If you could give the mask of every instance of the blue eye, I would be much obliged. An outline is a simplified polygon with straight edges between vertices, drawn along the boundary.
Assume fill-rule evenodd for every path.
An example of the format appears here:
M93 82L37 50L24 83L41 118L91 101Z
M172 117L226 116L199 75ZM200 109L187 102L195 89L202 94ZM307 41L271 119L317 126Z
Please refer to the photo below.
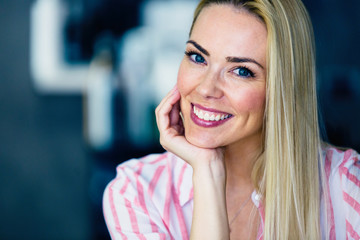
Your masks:
M205 61L205 60L201 55L195 54L193 54L190 56L193 61L199 63L204 63Z
M248 69L244 67L238 67L240 68L236 68L233 72L239 76L242 77L247 78L254 77L254 74Z
M191 51L189 52L185 52L185 53L190 59L192 61L196 63L205 63L205 61L204 57L203 57L199 54L195 52L191 52Z

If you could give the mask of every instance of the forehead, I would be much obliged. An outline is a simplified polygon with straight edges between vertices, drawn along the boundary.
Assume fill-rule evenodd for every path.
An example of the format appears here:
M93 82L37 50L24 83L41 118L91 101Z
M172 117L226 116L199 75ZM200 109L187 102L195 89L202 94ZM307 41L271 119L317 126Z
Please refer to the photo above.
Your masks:
M258 18L244 9L237 9L231 5L221 4L213 4L204 8L199 15L194 25L190 38L191 39L196 41L205 48L210 48L207 50L220 50L226 54L230 55L254 55L261 57L260 55L265 55L266 51L267 30L265 24Z

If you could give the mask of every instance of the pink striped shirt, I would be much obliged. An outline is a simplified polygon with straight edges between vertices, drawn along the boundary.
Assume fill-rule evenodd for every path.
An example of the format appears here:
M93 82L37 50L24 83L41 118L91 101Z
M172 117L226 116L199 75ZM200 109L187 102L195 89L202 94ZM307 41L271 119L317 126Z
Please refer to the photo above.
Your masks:
M186 162L169 152L162 154L153 154L140 159L133 159L121 164L117 168L117 177L109 183L105 190L103 200L103 210L106 223L112 239L149 239L153 240L160 239L189 239L192 218L193 204L192 169ZM360 159L359 154L352 150L342 151L329 147L324 150L325 162L325 170L328 183L329 197L327 210L330 216L330 239L353 239L360 240ZM264 210L261 203L261 197L253 191L252 200L259 211L261 218L257 239L262 239L264 222Z

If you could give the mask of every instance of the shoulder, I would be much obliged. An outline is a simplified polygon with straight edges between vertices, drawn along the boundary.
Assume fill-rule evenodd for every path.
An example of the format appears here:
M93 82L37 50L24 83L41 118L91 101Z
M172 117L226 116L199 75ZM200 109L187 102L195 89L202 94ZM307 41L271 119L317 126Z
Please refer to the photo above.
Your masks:
M341 149L331 146L326 146L323 150L323 156L325 160L325 170L327 177L330 181L334 178L340 178L341 186L344 189L355 191L359 192L360 196L360 156L355 150L349 149Z
M360 155L355 150L351 149L342 149L329 145L328 145L323 148L323 156L325 160L325 168L330 171L330 175L337 174L344 175L348 177L352 174L355 174L355 176L360 176Z
M110 188L127 197L135 198L139 196L140 192L149 197L155 202L157 198L164 199L164 193L166 196L166 190L173 186L178 193L182 190L189 190L187 189L177 189L180 188L189 187L189 184L184 184L185 181L191 179L192 173L192 168L184 161L173 154L168 152L161 154L152 154L139 159L131 159L117 166L116 171L116 177L108 184L107 189Z
M360 226L360 155L355 151L351 149L341 149L331 146L327 146L323 150L325 161L325 172L327 176L330 196L331 197L330 204L332 206L333 212L332 220L335 224L336 231L336 235L342 237L346 236L352 239L355 235L360 237L360 231L356 226Z
M184 175L191 176L192 174L192 168L184 161L173 154L168 152L161 154L151 154L139 159L131 159L117 166L116 173L117 171L116 177L110 184L114 188L120 189L128 184L137 185L136 190L140 190L137 187L142 186L151 196L158 187L158 185L169 184L176 184L184 179Z
M139 159L131 159L119 165L116 170L117 172L116 177L109 183L105 189L103 197L103 211L106 223L112 236L118 234L125 235L128 237L135 233L142 234L147 239L156 239L152 234L167 234L171 232L171 235L177 236L179 227L170 225L170 219L176 215L176 206L180 207L191 200L192 182L192 168L184 161L171 153L166 152L162 154L152 154Z
M340 149L332 146L328 146L322 150L324 150L325 166L325 171L329 181L334 181L338 179L337 183L337 187L343 189L343 198L351 194L357 201L360 205L360 155L355 150L349 149ZM360 206L359 208L359 215L360 213Z

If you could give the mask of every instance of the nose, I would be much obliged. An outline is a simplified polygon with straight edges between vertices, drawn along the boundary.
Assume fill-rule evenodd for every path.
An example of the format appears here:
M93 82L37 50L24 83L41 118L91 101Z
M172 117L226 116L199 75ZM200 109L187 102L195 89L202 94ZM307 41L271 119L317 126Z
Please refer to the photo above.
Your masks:
M218 99L222 97L223 96L223 92L220 86L221 76L221 74L216 72L210 71L208 71L203 77L200 82L196 88L196 90L199 94L205 98L213 98Z

